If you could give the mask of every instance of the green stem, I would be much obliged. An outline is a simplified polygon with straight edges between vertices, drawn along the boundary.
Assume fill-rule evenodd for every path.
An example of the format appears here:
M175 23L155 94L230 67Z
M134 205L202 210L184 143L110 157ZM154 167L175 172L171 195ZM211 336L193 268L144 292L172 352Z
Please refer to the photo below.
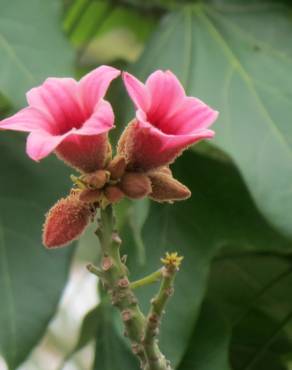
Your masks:
M138 301L132 292L129 286L128 273L127 268L121 260L119 251L121 242L120 238L114 229L114 219L112 207L108 206L105 210L101 209L99 227L96 233L99 238L103 254L103 258L101 264L101 269L103 273L103 282L106 289L111 296L112 304L116 306L120 311L125 328L125 335L128 336L132 343L133 350L140 360L143 367L146 360L141 341L145 319L138 305Z
M91 265L87 266L89 270L101 278L103 285L111 297L112 304L118 308L121 314L125 329L125 334L131 342L133 353L140 359L141 369L154 370L158 369L153 364L149 362L144 342L147 321L140 309L137 299L132 290L131 284L128 279L128 271L120 256L120 247L121 241L114 227L115 224L112 207L108 206L105 210L101 209L100 214L99 227L96 233L100 240L103 256L100 269ZM156 343L155 346L155 352L159 358L164 358ZM158 368L161 370L170 370L166 361L164 360L164 367ZM157 279L158 272L154 273Z
M136 281L130 283L130 287L131 289L135 289L143 286L152 284L157 282L161 279L162 275L162 269L160 269L143 278Z
M159 350L157 337L159 333L159 329L163 313L168 300L173 293L174 289L173 284L177 270L176 266L170 265L166 265L162 270L162 279L159 291L156 296L152 299L151 303L151 307L148 315L146 321L144 336L143 341L146 356L148 364L145 368L145 370L165 370L163 369L171 370L170 364L160 352Z

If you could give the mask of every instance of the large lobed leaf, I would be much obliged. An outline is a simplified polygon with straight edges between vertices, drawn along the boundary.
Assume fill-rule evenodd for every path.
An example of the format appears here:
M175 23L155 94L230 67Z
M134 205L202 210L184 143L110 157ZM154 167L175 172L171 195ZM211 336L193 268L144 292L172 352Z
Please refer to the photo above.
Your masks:
M231 370L229 363L229 343L231 335L230 330L230 325L224 316L217 310L215 305L210 304L210 302L204 302L198 321L193 333L187 350L180 365L179 365L178 370L195 370L193 369L202 370Z
M292 166L291 119L292 84L292 21L290 15L291 5L281 1L265 3L261 1L211 1L184 7L179 11L165 17L133 70L143 80L156 68L171 69L179 76L189 94L198 96L220 111L220 117L215 127L216 135L215 144L229 154L239 168L257 204L266 217L282 231L291 235L292 225L290 216L292 209L291 182Z
M10 369L15 369L25 358L40 339L44 332L49 321L55 312L59 299L66 281L73 248L49 251L42 246L41 239L41 231L45 213L52 204L65 193L70 184L68 180L68 172L63 165L52 158L43 162L41 166L29 160L24 153L24 143L19 137L2 132L0 136L0 151L1 155L0 168L1 175L0 188L0 285L1 297L0 320L0 353L5 357Z
M42 0L16 0L12 1L8 0L0 0L0 85L0 92L4 94L7 98L11 99L13 105L18 107L23 105L26 91L33 86L40 84L44 79L50 76L59 76L72 74L71 66L73 61L73 54L64 36L60 31L61 25L61 1L57 0L44 1Z
M229 254L225 252L215 260L212 267L208 295L222 311L232 327L231 354L232 369L237 370L259 370L264 369L283 370L288 368L288 361L291 355L292 347L292 302L290 293L292 280L291 255L287 256L275 253L237 253Z

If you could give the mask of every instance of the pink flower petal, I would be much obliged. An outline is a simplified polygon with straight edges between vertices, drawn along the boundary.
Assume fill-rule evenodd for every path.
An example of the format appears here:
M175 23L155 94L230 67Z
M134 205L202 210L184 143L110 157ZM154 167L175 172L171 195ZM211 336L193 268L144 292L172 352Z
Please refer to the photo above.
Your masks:
M52 131L57 135L62 134L68 131L72 128L80 128L86 117L86 116L83 110L80 98L78 95L78 84L73 78L49 78L40 86L32 89L26 94L29 105L38 109L48 116L54 124L52 127Z
M126 72L124 72L122 76L126 88L128 92L136 107L136 108L141 109L147 112L150 106L150 97L149 93L144 84L143 84L137 79L132 75Z
M146 87L151 97L151 107L147 114L149 123L151 122L159 127L159 122L162 118L166 119L170 116L177 110L178 106L182 103L185 96L185 92L182 86L174 74L169 71L164 72L159 70L150 75L146 82Z
M57 146L63 141L67 134L60 136L53 136L43 131L34 131L30 133L27 139L26 147L26 151L29 157L37 162L47 156L56 149Z
M31 107L28 107L21 110L14 115L4 120L0 121L0 128L10 130L15 130L20 131L29 132L33 130L39 130L41 129L46 130L50 130L51 121L45 114L36 109Z
M163 132L171 134L177 134L179 135L195 133L200 130L208 128L212 124L214 123L218 116L218 112L214 110L204 103L199 99L191 97L185 97L182 104L178 107L176 111L172 116L168 117L163 117L160 121L159 127Z
M189 146L194 144L199 141L203 139L208 139L213 138L215 134L214 131L206 129L207 130L202 130L197 132L193 134L177 135L168 135L162 134L161 141L163 141L163 145L161 146L161 150L165 150L170 152L173 150L180 152L180 151L184 150Z
M113 126L114 120L114 114L110 103L102 99L96 107L94 112L91 116L76 133L83 135L94 135L107 132L115 126Z
M96 104L104 97L111 82L114 79L120 75L120 71L112 67L106 66L100 66L94 70L83 77L79 82L79 89L80 93L86 113L91 113L94 109Z

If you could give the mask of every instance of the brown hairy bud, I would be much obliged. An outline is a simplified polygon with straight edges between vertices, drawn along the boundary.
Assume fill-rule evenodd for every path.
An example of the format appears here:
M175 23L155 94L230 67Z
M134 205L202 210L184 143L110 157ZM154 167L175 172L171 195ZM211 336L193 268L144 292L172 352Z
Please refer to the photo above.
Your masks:
M122 177L120 184L120 187L122 190L129 198L136 199L142 198L148 195L151 191L151 184L150 180L147 175L141 173L129 172Z
M129 140L129 135L130 137L132 136L132 132L134 128L134 125L136 121L136 119L133 119L127 126L124 130L122 134L119 139L117 147L117 151L118 155L121 155L126 157L127 160L127 147L126 149L127 144L132 140Z
M116 203L120 201L125 195L119 187L111 185L110 185L105 188L104 193L107 199L110 203Z
M164 166L166 167L161 167L157 172L166 174L167 175L172 176L172 172L168 166Z
M85 183L92 187L92 188L99 189L103 188L106 183L108 182L109 178L110 175L108 171L104 170L99 170L95 172L87 175L84 175L82 179Z
M101 191L98 189L85 189L81 191L79 195L79 199L84 202L89 203L93 203L97 202L100 198L101 194Z
M152 192L149 194L149 198L159 202L168 202L187 199L191 196L191 191L184 185L169 175L164 172L158 171L153 172L149 173L149 177L151 181L152 188Z
M52 248L64 246L76 239L78 239L90 221L91 211L87 204L80 201L78 197L74 195L71 195L66 198L59 200L50 210L46 216L43 232L43 244L48 248Z
M124 174L126 167L126 160L123 156L117 155L109 164L107 169L110 173L111 175L111 179L116 180L120 179Z

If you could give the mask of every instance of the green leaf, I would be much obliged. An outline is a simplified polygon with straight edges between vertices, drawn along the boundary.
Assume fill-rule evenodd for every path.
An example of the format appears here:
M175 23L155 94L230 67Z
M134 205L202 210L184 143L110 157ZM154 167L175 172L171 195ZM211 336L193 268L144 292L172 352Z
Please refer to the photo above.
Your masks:
M129 215L129 224L132 230L132 234L137 250L138 261L142 266L145 262L145 247L142 236L142 230L145 223L147 219L149 212L150 204L149 206L150 201L146 198L145 199L134 201L132 205L129 210L130 214Z
M135 61L141 53L145 39L149 37L155 25L154 17L151 13L146 17L141 13L132 8L120 6L111 2L82 0L77 0L70 9L65 18L65 28L73 45L78 48L78 62L80 66L88 67L103 63L111 63L123 60L128 61Z
M128 253L129 268L132 280L140 278L145 274L155 271L160 265L160 259L166 251L176 251L185 257L180 271L177 276L175 293L170 302L162 324L161 337L161 343L162 349L175 366L180 362L185 352L195 324L206 289L210 262L219 249L225 247L229 250L245 249L251 251L263 251L281 253L288 253L292 245L291 241L283 237L276 231L268 225L256 208L236 169L230 163L218 162L213 159L204 157L193 152L186 152L177 162L174 168L175 176L192 190L192 196L189 200L171 205L164 205L151 203L150 212L143 230L143 236L146 254L146 264L142 267L132 253L133 245L132 232L130 228L124 230L122 251ZM146 287L137 292L142 302L144 312L148 311L150 299L158 287Z
M231 347L231 361L233 365L233 369L256 370L260 369L275 370L288 370L288 360L291 356L292 346L291 342L287 337L284 330L282 330L285 325L286 319L284 323L275 321L274 319L260 312L250 312L248 321L239 326L233 335L233 339ZM291 320L291 313L289 318Z
M42 246L41 239L42 225L45 213L66 191L70 184L68 171L62 165L52 158L46 160L40 165L29 160L24 154L24 144L20 137L5 133L0 134L0 153L1 157L0 168L1 175L0 190L0 289L1 293L0 328L0 352L6 360L10 369L15 369L26 357L43 335L48 323L54 314L61 294L67 279L68 271L72 253L74 248L55 250L47 250Z
M291 235L292 226L291 222L292 200L291 194L292 154L291 127L292 71L292 49L291 40L292 34L291 5L281 1L266 3L259 1L213 1L189 6L164 18L133 71L139 77L144 79L155 69L170 69L177 74L190 95L198 96L212 106L220 111L220 117L215 126L216 135L215 144L229 154L239 168L258 206L270 222L286 233Z
M229 324L225 317L210 303L204 303L196 326L191 338L186 354L185 354L181 363L178 368L178 370L191 370L195 369L200 370L231 370L229 363L229 343L231 335Z
M292 280L292 257L270 253L248 254L237 253L239 254L220 256L214 263L212 268L208 295L222 310L232 326L233 330L231 344L231 359L234 370L256 370L261 369L282 370L287 369L288 358L291 357L292 347L292 302L290 293Z
M102 303L97 307L97 314L96 318L97 322L96 341L96 346L94 366L93 370L120 370L121 368L129 370L138 370L139 366L137 361L126 345L123 339L118 331L114 321L117 314L117 312L110 304Z
M95 336L98 329L98 324L99 320L98 317L100 309L97 307L95 307L87 313L83 320L78 341L75 347L72 352L73 353L77 352L90 342Z
M25 101L25 92L31 87L39 84L46 78L50 76L57 76L68 75L72 73L71 67L73 62L73 54L69 46L61 32L61 2L58 0L45 1L41 0L16 0L12 1L8 0L0 0L0 52L1 56L0 63L0 91L11 100L16 107L22 106Z
M148 38L150 32L155 24L153 15L146 17L133 9L128 8L117 5L111 7L111 12L105 12L108 6L104 1L96 1L80 0L75 2L65 18L65 30L70 33L72 42L77 46L81 46L88 41L88 37L93 33L93 36L98 38L114 30L127 30L135 34L136 38L141 42ZM101 23L100 18L105 15L106 14Z

